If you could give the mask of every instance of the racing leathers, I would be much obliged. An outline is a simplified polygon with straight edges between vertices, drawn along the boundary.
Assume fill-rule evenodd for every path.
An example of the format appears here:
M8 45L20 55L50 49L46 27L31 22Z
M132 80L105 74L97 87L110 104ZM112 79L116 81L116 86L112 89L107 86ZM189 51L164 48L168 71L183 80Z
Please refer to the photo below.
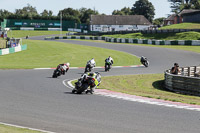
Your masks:
M93 57L92 59L87 62L87 64L91 64L91 66L92 68L96 66L96 63Z
M98 86L99 86L101 81L101 77L99 73L97 72L89 72L91 73L87 73L83 74L81 78L79 78L83 81L87 78L89 77L94 79L94 85L89 87L91 88L87 90L86 93L90 92L91 94L94 93L94 92L97 87Z
M61 74L65 75L65 71L66 73L69 69L69 65L71 64L67 63L63 63L65 64L59 64L56 69L59 70L60 69L61 70Z

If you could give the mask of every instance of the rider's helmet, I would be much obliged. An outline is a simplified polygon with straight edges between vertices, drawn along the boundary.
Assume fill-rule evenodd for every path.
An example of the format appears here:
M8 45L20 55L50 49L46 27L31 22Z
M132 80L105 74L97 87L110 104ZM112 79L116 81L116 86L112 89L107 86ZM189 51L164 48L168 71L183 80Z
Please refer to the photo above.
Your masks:
M71 64L67 62L67 63L64 64L69 67L70 65Z
M179 67L178 63L174 63L174 67L175 66Z
M92 72L87 75L93 77L94 75L94 73Z

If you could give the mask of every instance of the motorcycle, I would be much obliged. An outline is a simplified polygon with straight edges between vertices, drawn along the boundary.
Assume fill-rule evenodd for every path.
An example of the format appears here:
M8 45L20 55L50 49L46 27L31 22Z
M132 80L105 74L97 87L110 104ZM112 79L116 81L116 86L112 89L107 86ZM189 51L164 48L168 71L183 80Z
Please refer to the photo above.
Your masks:
M61 76L61 69L58 69L54 70L52 77L53 78L58 78L56 77Z
M87 95L87 93L92 91L89 90L89 86L91 88L95 86L95 79L91 77L86 77L82 78L78 79L79 80L75 83L75 87L72 91L72 93L82 94L84 91ZM98 72L96 76L98 78L96 78L98 81L98 85L96 86L99 86L101 82L101 76Z
M92 63L88 63L85 68L85 69L84 73L89 72L91 72L93 68L94 67L90 64Z
M143 61L140 62L146 67L150 66L149 65L149 61L147 60Z
M52 77L53 78L58 78L56 77L63 75L61 74L65 75L65 71L62 67L62 66L59 65L54 71ZM67 71L66 70L66 72L67 72Z
M105 62L105 70L106 72L110 70L111 68L111 63L109 62Z

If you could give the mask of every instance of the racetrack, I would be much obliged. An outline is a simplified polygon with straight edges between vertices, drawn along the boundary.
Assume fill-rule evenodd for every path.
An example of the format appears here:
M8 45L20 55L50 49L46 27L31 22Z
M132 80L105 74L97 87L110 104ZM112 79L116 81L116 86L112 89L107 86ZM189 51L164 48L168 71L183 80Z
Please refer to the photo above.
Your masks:
M0 121L7 123L34 128L42 129L60 133L75 133L79 132L84 133L151 133L186 133L190 132L195 133L199 133L200 129L200 117L199 112L182 109L173 108L129 101L97 95L79 95L71 94L71 89L65 87L62 82L67 79L72 79L79 78L84 69L71 69L67 74L56 79L51 78L53 70L0 70L0 117ZM57 41L68 42L75 44L92 46L113 49L122 51L139 56L147 56L150 62L150 67L148 68L141 67L137 68L116 68L107 73L103 72L103 69L95 69L95 71L99 71L102 76L113 75L139 74L152 73L162 73L167 69L171 68L174 62L178 62L180 66L184 66L199 65L200 59L200 54L179 50L141 46L135 46L118 44L90 42L71 40L59 40ZM31 38L35 40L40 38Z

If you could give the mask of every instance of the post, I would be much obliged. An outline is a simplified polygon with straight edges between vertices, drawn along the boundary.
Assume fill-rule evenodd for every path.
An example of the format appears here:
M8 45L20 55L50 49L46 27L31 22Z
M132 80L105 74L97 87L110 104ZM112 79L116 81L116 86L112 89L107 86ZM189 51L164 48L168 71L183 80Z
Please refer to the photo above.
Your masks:
M184 68L182 68L182 76L184 76Z
M188 67L188 76L190 76L190 67Z
M62 36L62 12L61 10L60 19L60 36Z

